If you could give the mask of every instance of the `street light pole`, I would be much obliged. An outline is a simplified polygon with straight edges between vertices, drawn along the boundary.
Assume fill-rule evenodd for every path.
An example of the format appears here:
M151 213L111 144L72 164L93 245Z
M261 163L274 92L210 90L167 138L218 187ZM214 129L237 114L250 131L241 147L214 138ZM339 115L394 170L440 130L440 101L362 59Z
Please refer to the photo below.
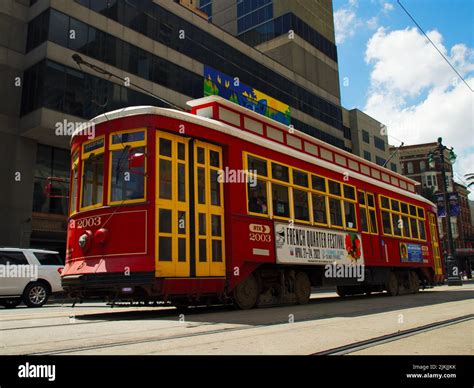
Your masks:
M449 286L462 285L458 264L455 255L455 250L450 217L450 207L448 190L448 186L446 178L445 162L444 151L449 148L442 144L442 139L441 136L438 140L438 144L436 150L438 154L441 165L441 170L443 186L443 195L446 214L447 232L447 255L445 259L446 270L448 277L447 282ZM454 161L455 155L451 148L452 155Z

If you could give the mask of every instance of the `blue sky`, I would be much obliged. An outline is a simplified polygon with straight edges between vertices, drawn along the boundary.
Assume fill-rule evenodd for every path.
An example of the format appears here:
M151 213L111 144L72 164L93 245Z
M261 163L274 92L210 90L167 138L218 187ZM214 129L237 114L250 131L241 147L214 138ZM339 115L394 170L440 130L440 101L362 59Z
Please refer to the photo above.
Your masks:
M474 94L459 79L449 66L429 43L395 0L333 0L338 55L342 105L349 109L357 107L388 126L389 142L396 145L401 140L408 144L434 142L438 136L442 136L448 146L453 146L460 158L455 166L456 175L460 177L468 172L474 172ZM474 90L474 0L400 0L404 6L468 82Z

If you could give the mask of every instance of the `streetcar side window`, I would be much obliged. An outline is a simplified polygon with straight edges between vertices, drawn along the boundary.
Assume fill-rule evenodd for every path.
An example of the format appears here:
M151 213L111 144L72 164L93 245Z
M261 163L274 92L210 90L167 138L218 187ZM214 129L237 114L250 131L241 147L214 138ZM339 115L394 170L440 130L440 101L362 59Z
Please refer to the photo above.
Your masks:
M249 181L247 190L248 198L248 212L268 215L267 194L267 185L265 181L257 180L251 183Z
M352 230L357 230L357 226L356 207L355 205L356 201L356 190L354 186L346 185L348 184L343 184L343 189L344 203L343 201L344 212L345 228Z
M81 210L98 207L102 205L104 178L104 137L85 142L82 147L82 176L81 199Z
M312 196L313 215L313 219L315 224L324 225L328 225L327 210L327 196L323 194L313 193Z
M280 185L278 184L272 183L271 187L272 187L273 211L274 216L289 218L290 217L289 196L289 190L287 186Z
M109 204L115 204L131 203L145 200L146 153L146 134L145 130L128 130L117 133L111 135L109 149L110 149L109 170ZM166 165L160 159L160 173L166 176ZM138 160L142 159L144 162L134 166L132 160ZM160 142L160 154L163 150L163 146Z
M294 213L295 219L308 222L310 221L309 207L308 192L301 190L293 189L293 195Z
M342 228L343 227L342 210L341 203L343 202L339 199L330 197L329 200L330 221L330 225L334 227L338 227Z

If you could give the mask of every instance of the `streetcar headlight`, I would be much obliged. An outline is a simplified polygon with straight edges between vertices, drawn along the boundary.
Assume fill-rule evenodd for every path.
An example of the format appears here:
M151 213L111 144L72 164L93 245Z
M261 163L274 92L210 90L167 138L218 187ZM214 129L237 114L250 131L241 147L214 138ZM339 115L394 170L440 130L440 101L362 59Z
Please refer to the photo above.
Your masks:
M105 228L101 228L97 230L94 235L94 241L97 243L101 244L105 244L106 241L108 237L108 230Z
M85 252L90 248L92 237L92 232L88 230L87 230L79 237L78 242L79 246L83 252Z

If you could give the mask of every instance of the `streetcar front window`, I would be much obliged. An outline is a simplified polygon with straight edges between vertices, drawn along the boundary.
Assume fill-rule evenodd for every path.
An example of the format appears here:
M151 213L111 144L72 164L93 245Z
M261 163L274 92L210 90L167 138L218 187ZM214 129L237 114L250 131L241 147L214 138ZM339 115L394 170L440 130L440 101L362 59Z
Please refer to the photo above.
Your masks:
M103 175L104 163L104 158L103 154L97 155L91 154L89 158L83 161L83 171L82 194L82 199L81 208L98 205L102 203L103 187L104 173Z
M110 151L109 168L109 204L120 204L141 201L145 199L146 185L146 132L142 129L128 130L112 134L109 147Z
M128 167L127 159L130 152L132 154L145 154L145 147L139 147L130 149L129 153L125 149L112 151L111 192L111 202L141 199L144 199L145 193L145 166L135 167Z

